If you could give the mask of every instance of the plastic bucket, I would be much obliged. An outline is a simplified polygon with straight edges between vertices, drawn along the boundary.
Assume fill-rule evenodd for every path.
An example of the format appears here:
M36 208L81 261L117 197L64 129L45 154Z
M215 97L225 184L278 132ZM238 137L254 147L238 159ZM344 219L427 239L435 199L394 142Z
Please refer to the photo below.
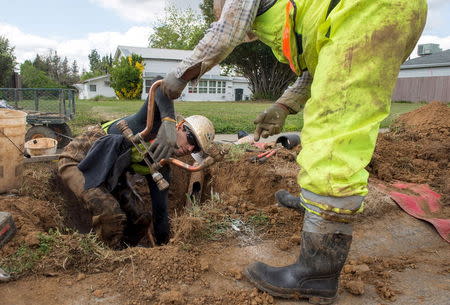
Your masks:
M27 141L25 144L25 148L28 153L32 156L51 155L55 154L56 153L57 145L58 141L52 138L37 138Z
M23 156L22 152L24 148L24 140L26 128L26 113L24 112L15 110L0 108L0 193L4 193L12 189L17 189L20 185L22 181L23 165Z

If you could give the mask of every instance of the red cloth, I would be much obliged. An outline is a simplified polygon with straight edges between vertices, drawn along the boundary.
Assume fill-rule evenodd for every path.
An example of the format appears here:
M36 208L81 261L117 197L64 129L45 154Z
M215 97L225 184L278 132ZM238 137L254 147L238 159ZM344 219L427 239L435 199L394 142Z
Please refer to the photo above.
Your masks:
M400 182L396 182L390 186L386 186L380 185L380 188L385 192L408 214L416 218L424 220L432 224L436 229L443 239L450 243L450 219L445 217L443 214L443 209L439 201L441 197L441 195L431 190L429 186L425 184L417 184Z

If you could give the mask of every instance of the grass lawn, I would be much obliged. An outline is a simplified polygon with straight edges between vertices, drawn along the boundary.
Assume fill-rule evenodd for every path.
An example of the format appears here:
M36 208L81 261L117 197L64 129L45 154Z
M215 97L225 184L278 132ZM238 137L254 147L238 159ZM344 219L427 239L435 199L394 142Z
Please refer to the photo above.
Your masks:
M234 133L240 130L244 130L248 132L253 132L254 128L253 121L260 112L269 107L270 103L242 102L176 102L175 107L177 112L185 116L196 114L201 114L207 116L214 124L216 129L216 133ZM81 127L89 124L93 124L118 118L134 113L141 107L143 101L139 100L125 101L100 101L78 100L76 104L77 106L77 114L70 124L75 134L79 133ZM422 103L393 103L391 107L391 114L381 123L381 127L387 127L401 114L415 109L425 104ZM302 113L288 117L283 131L297 131L301 130L303 123Z

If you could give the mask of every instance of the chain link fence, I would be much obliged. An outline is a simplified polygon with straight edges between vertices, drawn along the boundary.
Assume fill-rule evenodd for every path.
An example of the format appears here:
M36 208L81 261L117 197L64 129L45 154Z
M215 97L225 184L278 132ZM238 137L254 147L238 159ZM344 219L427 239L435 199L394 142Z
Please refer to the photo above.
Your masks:
M75 114L75 97L76 91L72 89L48 89L22 88L18 89L12 88L0 88L0 99L13 108L28 113L27 120L29 124L63 123L73 118Z

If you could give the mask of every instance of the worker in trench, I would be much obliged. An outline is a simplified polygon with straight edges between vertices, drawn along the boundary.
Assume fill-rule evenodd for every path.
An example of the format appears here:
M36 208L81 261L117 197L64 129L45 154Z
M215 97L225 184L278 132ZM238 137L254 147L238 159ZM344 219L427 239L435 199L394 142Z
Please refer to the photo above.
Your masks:
M168 189L160 191L153 180L147 165L143 162L143 158L135 148L121 136L117 125L120 120L124 119L135 135L146 128L148 99L138 112L127 117L89 128L86 132L74 139L64 150L59 158L58 173L63 183L80 201L92 216L92 227L101 240L111 247L118 249L128 246L142 245L141 239L150 231L155 244L162 245L169 241L170 230L168 212ZM153 128L147 140L154 143L149 146L155 161L161 161L162 155L178 157L191 154L197 162L201 163L206 156L205 149L211 145L215 135L214 127L210 120L203 116L195 115L184 118L175 115L173 106L159 88L156 92ZM136 175L142 175L146 178L151 200L151 206L146 205L141 196L148 195L148 190L136 184ZM170 184L170 167L166 164L159 171ZM166 145L169 140L174 141L175 145ZM165 145L153 145L162 141ZM162 152L156 149L166 147ZM166 131L171 134L166 136Z
M220 62L240 43L257 38L272 48L275 57L280 61L289 65L299 77L277 101L256 118L255 140L279 133L282 129L287 115L297 113L303 109L304 125L301 133L302 149L297 158L300 167L298 182L301 188L299 202L306 211L303 223L300 255L295 263L282 267L274 267L258 262L246 267L245 276L260 289L274 296L288 298L308 298L313 304L330 304L336 299L340 272L346 260L352 239L352 222L356 214L363 210L363 200L367 193L368 172L364 169L372 157L380 123L389 113L391 95L395 85L400 66L412 51L424 27L427 13L426 0L381 0L377 1L351 0L346 1L332 0L321 1L307 0L214 0L214 10L217 18L190 56L182 61L163 81L163 92L173 99L178 97L189 81L196 81L207 71Z

